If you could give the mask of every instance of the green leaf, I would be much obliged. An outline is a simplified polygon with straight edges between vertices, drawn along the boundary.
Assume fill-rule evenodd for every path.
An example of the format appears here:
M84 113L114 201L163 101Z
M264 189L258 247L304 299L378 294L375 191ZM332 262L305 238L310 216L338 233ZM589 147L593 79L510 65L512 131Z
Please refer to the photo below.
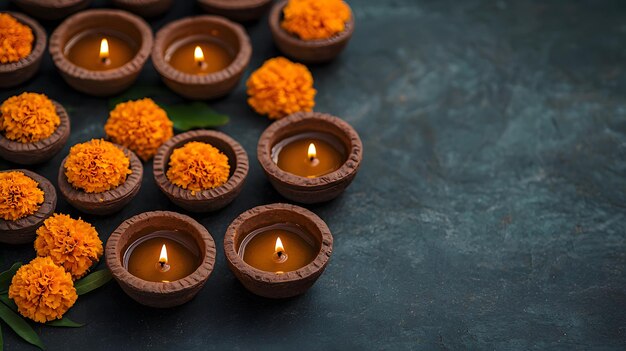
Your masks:
M82 295L92 291L104 285L111 280L112 276L109 270L105 269L96 271L79 280L74 284L76 291L78 295Z
M136 85L127 90L123 94L109 99L109 109L113 110L117 104L125 102L132 100L136 100L141 99L147 97L154 97L168 92L160 87L152 85Z
M15 262L8 270L1 273L0 274L0 293L4 293L8 291L10 285L13 277L22 264L21 262Z
M167 113L169 118L174 124L174 128L181 131L186 131L195 128L202 128L215 127L224 125L229 122L229 117L227 115L219 114L208 106L208 104L201 102L194 102L187 104L179 104L167 106L163 106Z
M63 318L47 322L46 325L48 326L57 327L61 327L76 328L84 326L84 324L76 322L66 317L63 317Z
M7 294L3 294L1 295L0 296L0 301L10 308L14 311L17 312L18 310L17 306L12 299L9 298Z
M28 342L38 347L44 351L45 347L43 343L37 334L27 322L19 315L4 304L0 304L0 318L19 335L23 339Z
M3 336L1 326L0 324L0 351L3 351Z

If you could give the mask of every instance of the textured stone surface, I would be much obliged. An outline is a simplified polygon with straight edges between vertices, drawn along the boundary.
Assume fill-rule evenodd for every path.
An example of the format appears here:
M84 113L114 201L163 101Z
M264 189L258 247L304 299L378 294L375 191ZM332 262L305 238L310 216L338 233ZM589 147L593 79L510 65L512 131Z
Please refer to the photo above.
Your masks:
M50 349L149 348L153 350L258 349L458 349L622 349L626 343L626 87L626 4L622 1L481 1L355 0L351 3L357 18L355 37L337 62L312 68L318 93L317 110L343 117L359 132L365 148L361 171L347 192L331 203L308 207L327 222L334 236L334 251L326 272L306 295L283 302L257 298L245 290L228 269L221 247L226 226L242 212L257 205L284 201L271 187L254 158L243 192L230 206L214 214L192 215L214 233L218 252L215 270L200 294L187 305L164 311L143 307L127 297L115 283L82 298L68 315L88 325L79 329L38 328ZM67 107L72 120L72 135L64 150L50 162L34 169L54 181L59 164L71 145L102 135L108 101L82 95L67 87L47 56L36 79L18 88L0 91L1 100L25 90L44 92ZM250 155L255 155L257 140L269 121L252 113L247 106L242 83L233 94L212 104L215 109L233 116L231 123L220 129L238 140ZM132 205L112 217L82 216L96 226L103 240L124 220L140 212L158 209L180 211L155 187L150 163L146 164L142 189ZM264 20L248 27L254 48L251 69L277 53ZM5 270L15 260L27 260L35 255L31 245L15 248L1 245L0 266ZM173 12L151 23L155 29L176 18L201 11L189 1L178 2ZM163 87L149 63L140 75L139 83ZM3 327L6 350L28 348L7 328ZM58 210L76 216L81 215L60 199ZM0 169L16 166L0 162Z

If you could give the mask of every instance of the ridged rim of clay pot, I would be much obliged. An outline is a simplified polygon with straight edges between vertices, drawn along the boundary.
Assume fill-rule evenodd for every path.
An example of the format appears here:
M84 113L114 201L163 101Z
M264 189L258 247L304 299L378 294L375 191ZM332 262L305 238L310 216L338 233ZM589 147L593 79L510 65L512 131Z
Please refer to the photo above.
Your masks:
M47 20L56 20L62 18L79 11L89 6L92 0L13 0L13 2L25 12L29 13L35 17Z
M313 40L302 40L296 35L288 32L281 27L283 8L287 5L288 1L284 0L276 3L270 11L269 22L272 33L276 39L287 43L291 45L306 48L323 48L349 39L353 34L355 25L354 16L352 13L350 20L345 23L345 29L341 32L334 35L329 38Z
M56 208L57 196L55 188L49 180L42 176L34 172L24 169L10 169L8 170L0 171L0 173L7 172L21 172L38 183L39 187L44 193L44 201L40 206L36 212L31 215L21 218L15 221L8 221L0 218L0 242L10 244L23 244L34 241L36 234L36 230L46 219L52 215Z
M60 123L51 136L39 141L30 143L23 143L7 139L1 132L0 135L0 156L12 162L26 164L34 164L48 160L61 150L69 138L71 128L69 116L63 106L52 99L57 114L60 118ZM30 162L29 158L35 161Z
M333 237L326 223L314 213L302 207L284 203L276 203L256 207L248 210L239 215L227 228L224 238L224 251L231 268L241 273L249 279L261 284L280 284L306 281L321 273L325 268L332 254L333 242ZM267 218L267 223L263 223L245 232L239 231L243 224L257 217L266 219L271 212L290 212L296 214L302 221L294 224L302 225L305 220L309 226L313 225L320 234L322 238L316 238L320 246L318 254L314 260L300 269L279 274L258 269L246 263L238 253L239 246L246 235L255 229L276 223Z
M93 9L77 13L69 17L60 24L54 31L50 39L49 51L57 68L68 76L79 79L104 82L118 79L130 76L137 73L142 69L150 54L153 43L152 31L149 25L140 17L129 12L121 10L105 9ZM132 25L140 33L141 39L140 47L133 59L122 66L118 68L104 71L92 71L76 65L69 60L63 52L66 44L62 39L68 32L72 34L72 29L78 23L89 22L90 18L106 16L111 17L111 21L125 21ZM94 27L99 29L99 25Z
M162 77L176 82L180 84L200 86L218 84L239 75L245 70L249 63L252 53L252 47L248 36L244 28L240 25L220 16L204 15L185 18L171 22L159 30L156 35L155 42L152 52L152 61L155 68ZM220 71L204 75L197 75L185 73L177 70L165 61L164 54L170 39L175 35L189 26L200 26L200 28L208 23L217 23L224 26L233 32L237 37L240 44L239 50L230 65Z
M124 152L130 161L130 168L132 173L128 175L124 183L113 189L104 192L96 193L88 193L80 189L76 188L69 182L65 172L65 164L69 155L64 158L60 165L58 175L58 183L59 191L70 204L83 212L100 215L109 214L118 210L135 197L141 186L143 175L143 166L136 154L123 146L113 143L111 143ZM98 208L103 208L112 205L114 209L101 212ZM122 203L119 208L114 204Z
M141 16L148 17L152 17L160 15L166 12L172 5L173 0L113 0L113 4L118 7L126 9L137 14ZM159 7L158 10L153 10L157 7Z
M228 10L244 10L250 8L255 8L263 6L273 0L240 0L236 1L228 0L198 0L198 3L223 9Z
M160 190L169 197L179 200L201 203L219 200L235 192L239 192L243 186L249 170L249 162L247 154L245 150L236 140L222 132L209 130L195 130L179 134L170 139L166 142L158 149L153 162L153 169L155 181ZM222 143L226 144L231 150L227 152L209 141L208 142L225 154L228 153L235 155L235 161L236 166L234 170L231 167L231 175L226 183L218 187L211 189L199 191L193 195L191 190L184 189L172 183L166 175L170 157L174 149L181 147L185 144L192 141L203 141L207 142L206 139L218 140ZM229 160L231 166L233 162Z
M86 0L13 0L16 2L21 3L25 5L35 5L44 7L48 7L51 9L55 9L73 6L82 2Z
M20 22L30 27L34 35L34 44L30 54L17 62L0 64L0 74L20 70L37 63L41 59L46 47L47 37L45 30L36 20L24 14L8 11L2 11L1 13L7 13L15 18Z
M278 120L272 124L262 133L257 146L257 158L265 172L269 175L292 187L301 188L326 188L330 187L346 178L354 176L358 171L362 159L363 147L359 135L348 123L337 117L328 114L317 112L299 112ZM340 168L333 172L314 178L308 178L296 175L280 169L272 159L271 150L274 145L285 138L298 133L290 134L290 132L305 123L309 123L308 132L317 132L316 126L323 124L331 125L343 134L343 136L337 136L342 142L346 150L346 160ZM345 140L349 140L350 145L346 145Z
M149 302L142 299L148 300L157 296L166 298L170 295L182 293L199 288L207 281L214 268L216 253L215 242L207 229L191 217L179 213L167 211L152 211L142 213L132 217L121 223L110 236L106 245L106 263L115 279L131 288L139 293L130 296L140 303ZM205 247L199 247L200 253L203 257L197 269L187 277L167 283L146 281L131 274L122 264L124 252L122 252L132 237L128 230L135 226L139 230L150 226L150 220L159 217L165 217L172 220L172 226L164 229L177 229L175 221L183 222L192 227L196 233L201 237ZM174 305L160 304L150 301L149 305L157 307L170 307ZM194 296L198 292L194 292L187 300Z

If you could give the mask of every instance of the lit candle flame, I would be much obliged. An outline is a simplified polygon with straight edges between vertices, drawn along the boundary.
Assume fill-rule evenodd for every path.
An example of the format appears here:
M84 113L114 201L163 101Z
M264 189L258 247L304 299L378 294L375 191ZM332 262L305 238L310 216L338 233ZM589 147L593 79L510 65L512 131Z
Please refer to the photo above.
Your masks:
M287 259L287 253L286 253L280 237L277 237L275 247L275 251L273 257L274 261L278 263L282 263L286 261Z
M168 258L166 246L167 245L163 244L160 255L159 262L162 265L164 265L168 263Z
M105 61L106 60L109 58L109 47L108 42L106 38L104 38L101 40L99 56L101 60Z
M309 147L308 148L308 157L310 160L314 160L316 157L316 148L314 144L315 143L310 143Z
M283 253L284 252L284 248L281 240L280 237L277 237L276 243L275 246L275 253L279 254L279 255Z
M205 60L204 56L203 51L200 46L196 46L194 52L194 60L196 63L196 64L200 65L204 64Z

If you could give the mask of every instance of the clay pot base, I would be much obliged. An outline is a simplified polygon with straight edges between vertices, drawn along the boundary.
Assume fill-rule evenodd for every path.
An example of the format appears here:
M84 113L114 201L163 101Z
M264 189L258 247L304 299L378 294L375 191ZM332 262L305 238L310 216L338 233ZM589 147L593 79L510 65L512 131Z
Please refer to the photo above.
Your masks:
M134 153L122 146L114 144L119 148L130 158L130 168L132 173L128 175L125 182L116 188L111 190L99 193L88 193L80 189L76 188L68 182L64 167L67 157L64 158L60 166L58 176L58 184L59 190L63 197L74 207L83 212L98 215L105 215L114 213L120 210L132 200L136 196L140 189L143 175L143 167L141 162Z
M40 163L44 162L50 159L60 151L66 143L69 137L71 128L70 125L70 120L65 109L58 102L54 101L53 102L61 122L52 135L45 139L32 143L23 143L10 140L6 138L0 133L0 157L12 162L19 164L28 165Z
M198 0L198 3L205 12L225 17L238 22L245 22L257 20L269 9L272 3L272 0L240 0L236 1L228 0Z
M48 217L52 215L55 210L57 201L56 191L53 185L45 178L33 172L23 169L13 169L0 172L7 172L14 171L21 172L34 180L39 184L39 188L44 191L44 201L40 206L38 210L33 214L14 221L8 221L0 218L0 243L13 244L21 244L32 243L36 237L36 231Z
M153 41L151 28L144 20L137 16L122 10L112 10L98 9L84 11L69 17L56 28L51 37L49 50L54 62L65 81L75 89L86 94L96 96L110 96L121 92L134 83L150 54L152 47ZM76 34L92 28L105 28L123 33L133 40L139 48L133 59L119 68L103 71L94 71L88 70L74 64L68 60L64 53L65 46Z
M293 201L308 204L328 201L340 195L350 184L358 172L362 158L362 143L356 131L346 122L332 115L315 112L300 112L278 120L268 127L261 135L257 148L257 157L270 182L281 195ZM321 132L333 135L342 143L347 153L347 158L343 165L337 170L328 174L314 178L303 177L284 171L278 167L271 157L272 147L285 138L307 132Z
M287 32L281 26L283 15L283 9L286 5L288 1L282 1L275 4L271 10L269 19L270 29L276 45L282 53L294 59L306 63L321 63L330 61L340 54L347 45L354 31L354 16L346 23L344 31L326 39L316 40L303 40L293 34Z
M161 191L175 204L189 211L196 212L206 212L221 209L233 201L240 193L248 173L249 165L247 154L241 145L233 139L225 134L217 131L201 130L196 130L177 135L166 142L159 148L154 158L153 165L155 182ZM226 183L216 188L197 192L193 195L191 190L184 189L170 182L166 175L171 154L176 149L192 141L206 142L217 148L228 157L231 175Z
M221 17L204 15L204 16L189 17L169 23L157 33L151 57L155 68L159 73L164 83L176 93L186 98L199 100L212 99L224 96L236 87L250 61L252 50L249 38L242 26ZM237 53L231 64L221 71L204 75L187 74L177 70L165 61L165 52L169 46L181 38L198 34L210 36L215 36L211 33L217 33L217 37L224 43L229 46L232 51Z
M88 7L92 0L13 0L13 2L25 12L37 18L48 20L55 20L63 18L78 11Z
M143 17L153 17L161 15L170 9L172 4L173 0L113 0L113 4L121 9L129 11Z
M123 290L132 298L141 304L153 307L164 308L180 305L192 299L206 283L214 267L216 252L215 244L211 235L201 224L189 217L175 212L157 211L139 214L125 221L112 233L107 242L105 251L107 265L115 279ZM192 274L182 279L167 283L146 281L134 276L125 269L122 262L125 251L130 244L145 235L158 230L177 230L192 235L200 250L201 258L201 264Z
M224 249L229 267L238 280L251 292L257 295L269 298L286 298L299 295L307 291L315 282L324 271L332 253L333 239L331 232L324 221L312 212L294 205L278 203L256 207L244 212L231 223L226 232L224 239ZM313 262L297 270L280 274L260 270L248 265L238 253L239 247L245 236L256 229L278 223L286 222L300 225L317 240L320 246L320 250Z
M33 19L23 14L12 12L6 12L17 19L21 23L30 27L34 36L34 41L31 53L27 57L22 59L17 62L13 63L0 64L0 88L6 88L16 86L30 79L39 69L45 49L47 41L47 36L45 31L39 23Z

